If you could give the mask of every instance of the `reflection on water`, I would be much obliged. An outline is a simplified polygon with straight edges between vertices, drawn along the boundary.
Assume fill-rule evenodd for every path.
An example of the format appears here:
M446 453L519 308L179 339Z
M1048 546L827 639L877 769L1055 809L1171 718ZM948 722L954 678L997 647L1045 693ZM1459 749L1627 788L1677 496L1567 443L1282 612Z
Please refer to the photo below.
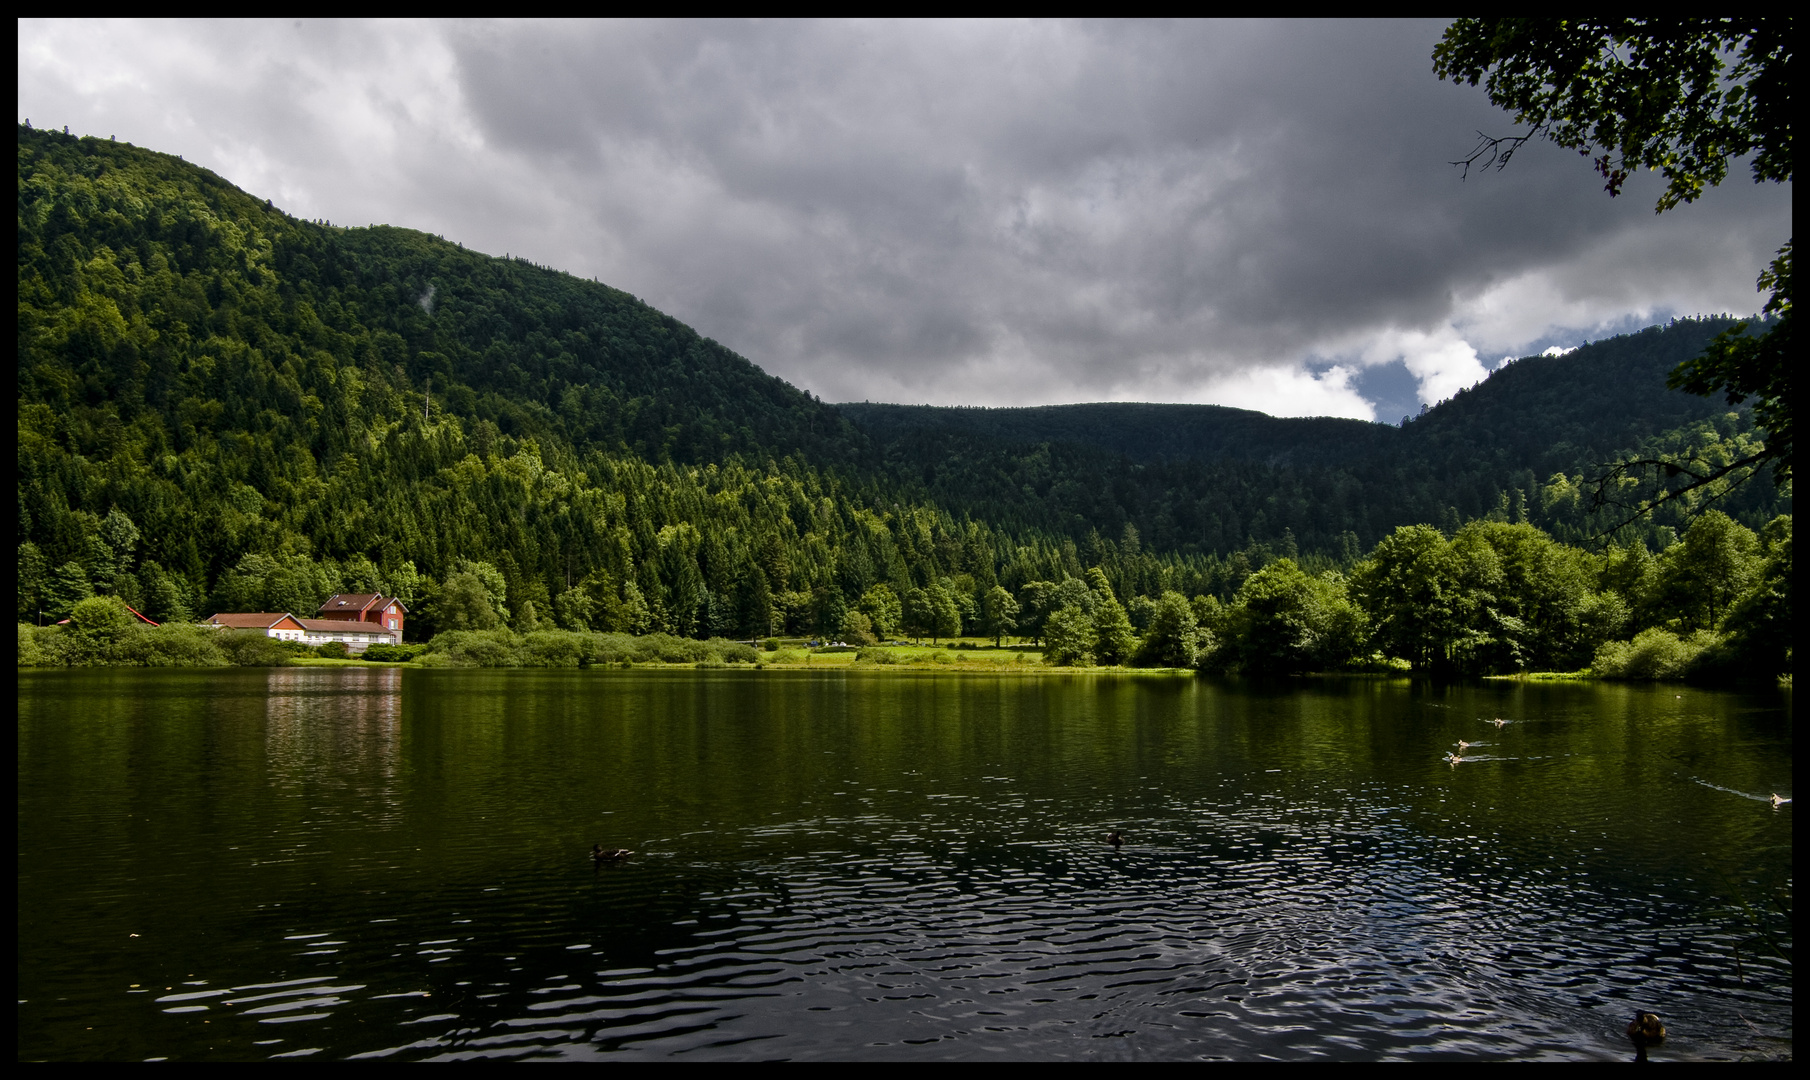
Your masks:
M22 673L19 698L20 1058L494 1057L787 1058L1613 1058L1633 1055L1621 1031L1636 1008L1660 1013L1672 1034L1657 1059L1788 1055L1791 1020L1790 970L1734 947L1753 932L1730 908L1789 890L1791 833L1791 750L1788 697L1531 683L1452 687L1369 681L1237 686L1187 679L749 672L440 672L387 669L286 669L268 672ZM628 862L593 866L590 844L636 849Z

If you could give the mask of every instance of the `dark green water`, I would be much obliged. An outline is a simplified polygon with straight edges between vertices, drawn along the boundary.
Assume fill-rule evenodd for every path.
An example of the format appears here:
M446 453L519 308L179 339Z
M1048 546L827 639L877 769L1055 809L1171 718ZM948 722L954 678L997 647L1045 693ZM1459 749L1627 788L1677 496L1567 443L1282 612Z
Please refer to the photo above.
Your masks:
M754 1059L1611 1058L1632 1056L1620 1031L1636 1008L1660 1012L1672 1034L1656 1058L1777 1057L1791 1053L1790 969L1734 948L1751 930L1730 909L1790 888L1793 805L1765 801L1793 791L1789 696L1615 686L1311 681L1259 688L1176 678L675 671L566 672L286 669L213 672L20 672L18 747L18 1056L22 1059L253 1059L282 1056ZM636 849L626 863L592 867L591 843ZM1462 739L1475 742L1460 765L1441 760Z

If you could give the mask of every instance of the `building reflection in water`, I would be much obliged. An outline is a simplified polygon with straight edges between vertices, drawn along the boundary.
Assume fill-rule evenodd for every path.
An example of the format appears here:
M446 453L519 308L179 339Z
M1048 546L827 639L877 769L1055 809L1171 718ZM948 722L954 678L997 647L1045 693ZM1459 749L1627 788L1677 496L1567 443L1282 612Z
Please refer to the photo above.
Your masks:
M266 765L268 782L277 793L305 798L311 793L328 796L335 806L359 806L364 825L399 821L398 777L403 673L397 668L299 668L270 669L266 702Z

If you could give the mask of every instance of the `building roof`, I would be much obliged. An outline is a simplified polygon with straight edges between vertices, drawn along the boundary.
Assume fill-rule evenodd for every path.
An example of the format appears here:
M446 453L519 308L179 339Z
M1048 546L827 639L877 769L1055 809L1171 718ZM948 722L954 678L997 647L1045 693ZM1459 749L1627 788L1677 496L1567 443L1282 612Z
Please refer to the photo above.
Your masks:
M217 613L209 617L206 622L223 627L247 629L270 629L286 619L291 621L299 629L303 628L302 621L287 613Z
M388 629L376 623L350 620L316 619L297 619L302 628L311 632L326 633L392 634L397 632Z
M319 608L316 614L331 613L335 614L352 613L361 613L394 603L406 614L408 610L399 598L386 596L380 593L370 594L336 594L327 598Z

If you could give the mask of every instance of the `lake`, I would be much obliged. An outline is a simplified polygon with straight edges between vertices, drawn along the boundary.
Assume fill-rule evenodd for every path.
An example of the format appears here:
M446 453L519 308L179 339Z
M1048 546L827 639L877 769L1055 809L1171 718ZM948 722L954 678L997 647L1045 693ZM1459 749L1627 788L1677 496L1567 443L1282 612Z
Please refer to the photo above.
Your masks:
M20 671L18 697L18 1055L20 1059L509 1058L728 1060L1618 1059L1634 1056L1622 1030L1636 1009L1660 1013L1672 1034L1654 1058L1725 1059L1790 1055L1791 969L1749 942L1766 902L1790 896L1792 835L1792 755L1789 689L1747 693L1608 684L1315 679L1260 685L1181 677L702 670L533 671L291 668L200 671ZM635 850L624 862L593 865L591 844Z

